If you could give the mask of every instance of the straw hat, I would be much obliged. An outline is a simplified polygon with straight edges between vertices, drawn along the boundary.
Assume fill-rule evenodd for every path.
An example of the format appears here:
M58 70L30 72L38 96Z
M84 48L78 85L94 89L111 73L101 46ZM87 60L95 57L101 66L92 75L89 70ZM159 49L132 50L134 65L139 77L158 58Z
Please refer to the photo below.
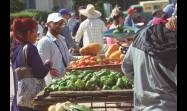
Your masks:
M95 10L95 8L92 4L88 4L86 8L87 9L81 9L80 8L79 13L89 18L97 18L101 16L102 15L100 11Z

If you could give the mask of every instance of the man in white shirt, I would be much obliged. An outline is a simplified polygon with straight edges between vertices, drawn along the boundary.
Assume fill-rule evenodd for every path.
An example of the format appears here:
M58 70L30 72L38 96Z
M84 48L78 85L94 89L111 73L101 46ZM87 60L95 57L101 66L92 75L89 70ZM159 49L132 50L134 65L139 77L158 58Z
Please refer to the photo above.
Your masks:
M61 17L59 13L52 13L48 15L46 26L48 27L48 31L46 35L41 39L39 40L37 45L38 51L43 61L50 59L51 60L53 64L53 68L59 71L59 75L54 75L48 74L45 78L46 85L47 84L49 84L52 79L58 77L63 77L63 76L65 69L69 63L71 59L71 56L69 52L66 44L65 39L60 33L64 25L64 21L62 17Z
M87 17L87 19L83 21L80 25L75 37L75 41L78 42L82 39L80 38L83 37L83 46L85 46L89 44L90 43L94 43L92 42L98 43L102 46L104 45L104 41L102 36L102 32L106 31L107 29L104 22L98 18L102 15L100 11L95 10L95 8L92 4L88 4L86 9L83 9L79 10L80 14L81 14Z

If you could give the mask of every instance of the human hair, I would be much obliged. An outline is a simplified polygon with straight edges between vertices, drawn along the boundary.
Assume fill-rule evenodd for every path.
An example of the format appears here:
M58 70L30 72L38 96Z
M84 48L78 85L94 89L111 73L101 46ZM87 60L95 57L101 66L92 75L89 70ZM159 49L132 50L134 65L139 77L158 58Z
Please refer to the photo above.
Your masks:
M37 28L37 22L34 20L30 18L17 18L15 19L14 20L12 26L12 28L14 36L19 42L24 43L28 42L27 38L26 35L27 37L27 32L29 31L33 31L33 29Z
M124 18L124 17L123 13L119 13L119 14L112 17L112 18L114 25L119 25L120 23L119 19L120 17Z

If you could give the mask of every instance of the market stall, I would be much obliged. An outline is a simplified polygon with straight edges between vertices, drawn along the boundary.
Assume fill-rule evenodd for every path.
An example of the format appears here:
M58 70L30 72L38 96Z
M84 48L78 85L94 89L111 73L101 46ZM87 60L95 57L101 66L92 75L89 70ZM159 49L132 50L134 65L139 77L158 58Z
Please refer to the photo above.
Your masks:
M131 111L133 107L133 86L127 76L122 72L121 68L121 64L130 43L123 43L119 42L116 44L110 45L105 53L106 54L99 54L101 47L97 43L93 43L86 46L80 49L80 53L81 55L77 61L71 61L69 65L66 69L66 71L63 78L53 79L51 83L41 92L34 98L33 103L33 108L39 110L44 111L48 111L48 108L52 105L69 101L73 104L77 104L86 103L89 108L98 110L97 109L101 108L107 111L108 108L122 108L127 111ZM99 104L95 105L95 103L103 103L98 105ZM127 33L129 33L132 35L131 31Z

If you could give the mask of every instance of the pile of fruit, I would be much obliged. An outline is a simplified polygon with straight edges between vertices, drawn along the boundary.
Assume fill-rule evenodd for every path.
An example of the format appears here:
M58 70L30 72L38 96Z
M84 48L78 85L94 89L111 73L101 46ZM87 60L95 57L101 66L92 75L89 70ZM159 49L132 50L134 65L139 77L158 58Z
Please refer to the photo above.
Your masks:
M79 49L80 54L84 56L85 55L90 55L95 56L100 53L100 52L102 48L102 46L100 44L96 43L91 43L87 45L81 48L80 47L80 51Z
M126 89L130 89L132 88L132 84L131 83L127 77L122 75L121 73L113 71L109 69L103 69L96 72L95 72L91 70L83 70L85 71L78 70L74 70L65 73L64 78L61 78L53 79L50 84L46 87L44 89L45 94L48 94L49 92L56 91L70 91L91 90L117 90Z
M125 47L129 47L129 43L122 43L121 45L117 44L114 44L110 45L105 54L105 58L112 60L113 59L117 59L122 60L124 58L125 54L123 52L123 48Z
M64 103L58 103L54 105L49 106L48 111L93 111L93 110L83 105L77 105L72 103L68 101Z
M71 61L69 67L74 68L78 68L85 67L89 66L87 67L92 66L96 66L110 64L120 64L121 60L119 59L114 59L110 60L112 59L103 58L99 56L95 56L87 55L89 56L84 56L80 59L76 61Z

